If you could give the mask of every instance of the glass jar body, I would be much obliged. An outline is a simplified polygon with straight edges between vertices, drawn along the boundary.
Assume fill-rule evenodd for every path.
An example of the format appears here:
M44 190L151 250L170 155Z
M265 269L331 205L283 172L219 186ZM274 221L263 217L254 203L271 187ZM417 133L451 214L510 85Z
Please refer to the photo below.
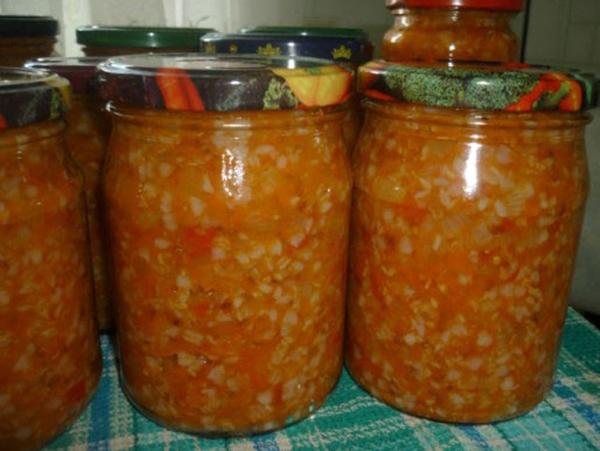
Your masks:
M392 11L395 18L394 26L385 34L382 47L382 55L385 60L393 62L422 61L504 62L518 60L519 45L517 37L510 27L510 21L515 14L511 12L463 9L409 8L399 8Z
M406 412L441 421L479 423L502 420L522 414L540 402L551 388L587 190L587 171L583 134L586 116L555 113L516 114L435 109L411 105L369 103L365 127L357 147L348 323L347 362L353 377L373 395Z
M0 37L0 66L17 67L22 67L25 62L32 59L51 56L53 53L54 45L56 41L55 37L51 36L47 37Z
M84 409L91 398L100 377L101 359L94 315L85 215L85 207L80 176L64 151L63 124L59 122L45 122L0 132L0 282L0 342L4 350L0 353L0 448L5 449L37 449L68 427Z
M101 171L110 133L110 117L104 109L104 103L92 96L81 94L74 94L71 107L67 115L67 126L65 132L66 148L84 173L84 188L87 206L87 214L94 281L94 289L98 326L101 331L111 330L113 326L113 319L110 297L108 274L107 240L105 235L101 190Z
M276 429L307 416L320 406L337 381L342 363L343 314L350 193L350 173L341 129L344 111L314 111L206 113L179 113L116 108L106 168L105 189L115 270L118 332L123 385L130 399L154 420L171 428L209 435L242 435Z

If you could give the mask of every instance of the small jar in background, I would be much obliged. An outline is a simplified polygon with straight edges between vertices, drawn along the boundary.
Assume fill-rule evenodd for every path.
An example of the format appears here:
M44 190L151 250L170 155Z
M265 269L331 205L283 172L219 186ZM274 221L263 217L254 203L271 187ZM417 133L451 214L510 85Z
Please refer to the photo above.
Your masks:
M116 286L117 326L122 384L130 400L151 418L167 427L201 434L246 435L280 428L313 414L333 388L341 371L351 178L342 132L342 122L353 87L353 71L324 60L251 56L146 55L115 58L101 65L102 89L113 117L113 132L109 146L104 183Z
M65 151L63 114L69 88L66 80L40 71L21 69L1 69L0 74L0 237L0 369L0 449L38 449L69 426L83 411L95 391L101 373L101 358L94 314L92 281L81 174Z
M359 88L367 96L365 125L356 150L346 364L355 380L374 396L407 413L446 422L483 423L498 421L521 415L540 403L552 386L588 186L584 129L590 118L583 110L591 98L591 84L566 73L530 69L516 70L486 66L429 67L373 62L361 68Z
M105 110L104 103L98 96L98 86L96 66L105 59L98 57L72 57L70 58L46 58L28 62L27 67L43 69L56 73L69 81L73 91L72 101L66 117L67 126L65 132L67 149L84 173L84 186L86 195L89 230L94 279L96 311L100 331L110 331L113 326L113 314L110 297L108 269L108 248L104 228L104 218L101 191L101 174L106 147L110 136L110 117Z
M362 29L341 28L258 26L243 29L237 34L211 33L203 36L200 42L200 52L208 54L220 53L261 55L266 57L275 56L309 57L326 59L351 66L354 70L371 59L373 54L373 47L366 34ZM362 113L359 102L358 97L354 96L347 114L344 119L344 136L349 151L353 148L359 133L362 122Z
M394 62L420 61L493 62L502 62L517 61L519 57L519 45L517 35L511 30L510 22L523 7L524 0L386 0L386 5L394 17L394 25L384 36L382 48L382 56L384 60Z
M76 38L86 56L102 56L107 57L115 55L121 55L139 53L150 53L197 52L199 40L206 33L214 32L216 30L204 28L160 27L112 26L101 26L95 25L81 27L76 30Z
M58 32L58 22L51 17L43 16L28 16L0 15L0 66L6 66L21 67L26 61L34 58L51 56L56 42L56 36Z

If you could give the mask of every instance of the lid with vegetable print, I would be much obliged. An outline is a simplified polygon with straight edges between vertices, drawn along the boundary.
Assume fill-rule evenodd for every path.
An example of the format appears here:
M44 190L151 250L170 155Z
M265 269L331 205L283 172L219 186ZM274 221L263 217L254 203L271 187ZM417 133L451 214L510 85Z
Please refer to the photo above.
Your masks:
M573 71L568 72L541 66L531 66L523 64L495 65L425 65L392 63L381 61L374 61L360 67L358 88L365 96L382 101L398 101L436 107L477 109L482 110L519 112L550 111L576 112L594 106L597 101L596 79L592 75Z
M106 60L106 58L96 57L51 57L49 58L41 58L29 61L24 65L29 68L33 68L42 69L53 72L67 79L70 83L73 92L77 94L82 94L97 95L97 65Z
M521 11L524 6L525 0L386 0L386 5L388 9L405 8L432 8L473 9L486 10L517 11Z
M29 69L6 68L0 67L0 129L19 127L33 123L62 118L69 104L70 96L70 89L68 81L54 74L50 74L44 71Z
M329 61L309 58L301 58L219 55L214 56L189 54L156 55L139 55L111 58L99 66L101 95L106 100L139 107L167 110L190 111L220 111L302 109L342 104L353 94L353 74L350 69L336 65Z
M270 56L310 57L326 59L358 65L363 64L370 60L372 56L372 46L368 40L362 38L358 39L346 37L324 36L264 33L248 33L235 34L211 33L202 37L200 41L200 52L208 54L228 53L233 54L250 54Z
M47 16L17 15L0 15L0 37L54 37L58 32L58 22L54 18Z
M127 48L139 48L156 49L161 48L184 49L196 49L200 37L207 33L215 31L214 29L206 28L155 27L95 26L79 27L76 31L77 44L94 47Z

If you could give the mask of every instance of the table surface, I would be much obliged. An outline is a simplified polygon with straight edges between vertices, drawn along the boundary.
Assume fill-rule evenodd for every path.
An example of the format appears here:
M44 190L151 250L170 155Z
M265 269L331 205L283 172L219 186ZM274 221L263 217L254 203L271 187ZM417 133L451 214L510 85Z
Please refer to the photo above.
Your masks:
M449 425L411 417L388 407L369 396L355 384L345 370L335 389L323 407L311 418L278 432L245 439L206 439L167 430L149 421L129 404L120 390L114 358L108 337L102 337L104 368L99 388L91 404L72 427L48 445L47 449L88 450L196 450L200 449L263 450L358 449L362 450L469 449L574 450L600 449L600 331L571 309L567 318L554 388L545 401L530 413L514 420L483 426Z

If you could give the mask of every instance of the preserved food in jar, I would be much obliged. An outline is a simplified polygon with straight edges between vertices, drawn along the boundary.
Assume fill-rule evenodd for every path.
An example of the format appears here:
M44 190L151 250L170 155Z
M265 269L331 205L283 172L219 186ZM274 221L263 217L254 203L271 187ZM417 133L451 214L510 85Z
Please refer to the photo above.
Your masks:
M83 46L82 50L86 56L109 56L151 52L156 53L193 52L198 50L199 39L205 34L216 30L205 28L159 27L109 26L95 26L79 27L76 32L77 43Z
M361 88L369 96L365 126L357 147L348 316L347 365L355 380L376 397L406 412L442 421L478 423L496 421L520 415L537 405L551 388L587 190L587 172L583 133L588 117L581 112L583 84L564 74L519 70L505 72L459 67L445 69L378 64L366 65L361 76L365 83ZM474 94L484 81L485 95ZM410 89L418 73L419 87ZM411 97L413 103L394 101Z
M29 62L26 67L40 68L52 71L69 80L73 89L72 102L66 117L67 123L65 134L67 149L84 173L84 184L87 206L87 212L93 271L96 314L100 331L110 331L113 325L108 276L107 244L105 238L100 178L102 165L110 133L110 118L104 108L104 103L97 95L96 67L103 59L95 57L71 58L47 58Z
M510 20L523 8L523 0L385 0L394 17L394 26L383 36L382 55L385 60L395 62L421 61L506 62L519 60L519 45L517 37L510 27Z
M38 449L67 427L83 410L92 396L100 376L101 359L94 317L83 197L80 177L63 150L62 93L66 93L67 81L38 71L12 70L3 69L0 75L0 232L0 369L0 449Z
M26 16L0 15L0 66L7 66L20 67L28 60L34 58L48 56L52 54L58 31L58 23L55 19L45 16Z
M130 399L148 415L168 427L206 434L239 435L275 429L303 418L319 407L336 382L342 366L343 312L349 211L350 173L341 132L344 100L352 93L352 72L322 60L244 57L210 57L188 56L114 58L102 66L105 93L115 120L107 161L105 186L116 286L117 326L123 386Z
M373 47L365 32L359 29L299 27L255 27L241 30L240 34L210 33L202 37L200 41L200 52L208 54L250 54L268 56L310 57L327 59L342 63L348 64L354 69L370 60L373 52ZM347 148L352 151L359 133L362 122L362 114L358 99L353 99L344 121L343 131Z

